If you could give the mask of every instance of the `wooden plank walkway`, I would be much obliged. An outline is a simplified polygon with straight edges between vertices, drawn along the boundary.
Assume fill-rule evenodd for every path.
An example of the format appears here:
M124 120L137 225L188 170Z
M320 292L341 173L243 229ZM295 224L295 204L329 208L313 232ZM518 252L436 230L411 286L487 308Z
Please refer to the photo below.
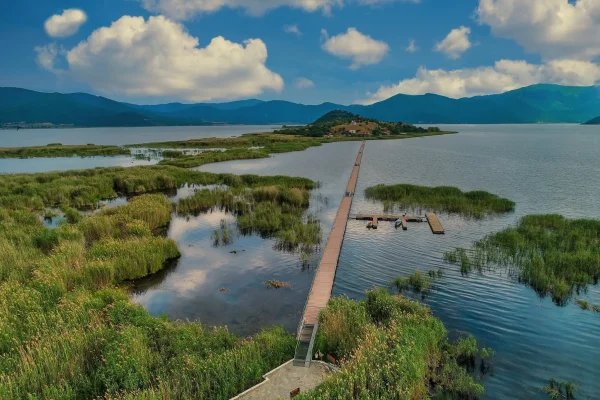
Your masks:
M426 216L431 229L434 234L443 234L446 232L445 231L440 222L436 214L432 213L427 213Z
M309 294L303 317L304 324L309 325L313 325L317 323L319 314L322 309L326 307L331 295L333 285L339 257L341 250L352 203L353 197L357 182L361 159L365 144L363 143L358 154L347 189L346 194L343 198L334 221L332 229L327 241L320 264L315 275L312 287Z
M394 215L380 214L358 214L350 217L350 219L363 220L371 220L375 218L382 221L389 221L393 222L404 218L408 222L424 222L425 217L413 216Z

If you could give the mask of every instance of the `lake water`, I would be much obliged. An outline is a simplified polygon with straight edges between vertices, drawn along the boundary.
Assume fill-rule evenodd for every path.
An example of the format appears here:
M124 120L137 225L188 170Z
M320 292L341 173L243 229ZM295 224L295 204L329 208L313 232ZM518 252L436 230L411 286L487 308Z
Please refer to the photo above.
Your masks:
M423 300L444 323L453 337L470 332L482 345L496 350L493 373L485 377L486 399L547 399L540 389L552 377L580 382L580 398L600 398L600 338L600 314L582 310L572 302L564 307L556 307L549 298L540 299L533 290L512 280L502 271L461 276L457 267L442 262L443 252L458 246L466 247L484 235L514 224L521 216L536 213L559 213L572 218L600 216L600 127L568 125L513 125L469 126L442 126L461 133L455 135L392 141L371 141L366 145L352 213L382 212L382 205L364 199L363 189L379 183L404 183L457 186L464 190L482 189L513 199L517 204L515 212L504 216L480 220L470 220L439 213L447 233L441 237L432 235L427 224L410 224L408 231L396 230L391 223L381 223L377 231L366 230L364 221L349 221L332 294L362 299L365 290L379 286L387 286L394 277L407 276L417 270L445 269L444 277L436 281L432 293ZM214 248L211 235L222 219L234 222L232 216L216 212L196 217L174 219L168 233L179 245L182 255L178 262L156 275L135 284L133 298L155 315L165 314L172 319L197 319L209 325L227 325L238 334L250 334L269 324L281 324L291 331L295 331L320 255L314 254L307 269L296 255L276 251L272 240L239 236L228 246ZM351 172L360 143L330 144L300 152L275 155L268 159L229 162L202 166L203 171L273 175L278 174L304 176L321 182L322 186L313 192L310 211L322 220L324 240L328 234ZM275 290L266 289L263 283L270 279L292 282L292 287ZM588 292L578 297L600 305L600 287L590 287ZM171 140L171 136L127 141ZM180 195L191 194L188 187Z
M17 131L13 130L0 130L0 147L44 146L50 143L75 144L118 145L135 144L153 142L186 140L196 138L202 138L217 137L222 138L242 135L246 133L267 132L280 128L282 125L233 125L229 126L151 127L124 128L86 128L64 129L26 129Z
M572 302L564 307L556 307L549 298L541 299L529 288L512 280L504 271L462 277L456 267L442 262L442 253L457 246L467 246L484 235L514 224L521 216L534 213L559 213L572 218L600 216L600 128L569 125L450 126L445 128L460 131L459 135L393 141L367 142L352 213L382 212L382 205L365 200L363 191L366 187L380 183L409 183L425 185L454 185L466 190L482 189L513 199L517 204L516 211L508 215L482 220L471 220L440 214L447 235L433 236L426 224L410 224L406 233L385 222L375 231L365 230L365 222L350 220L332 294L362 299L365 290L386 285L397 276L407 276L417 270L445 269L445 277L435 282L433 292L423 300L445 324L453 338L470 332L483 345L496 350L493 373L485 377L486 399L546 399L540 389L552 377L580 382L580 398L600 398L600 339L600 315L582 310ZM294 331L314 273L313 269L302 269L296 257L272 250L273 243L255 238L241 238L229 248L211 247L210 233L225 215L213 214L187 220L176 219L169 234L179 242L183 255L179 264L139 289L135 298L154 314L167 313L170 317L197 319L212 325L226 324L239 333L250 333L269 323L281 324ZM309 149L304 152L277 155L267 160L238 161L204 166L202 170L216 172L301 175L324 182L313 197L313 211L322 219L326 238L347 182L360 143L340 143ZM267 278L293 282L293 288L267 290L261 285ZM600 288L591 286L588 293L578 297L600 305ZM247 251L233 255L229 253L232 249Z

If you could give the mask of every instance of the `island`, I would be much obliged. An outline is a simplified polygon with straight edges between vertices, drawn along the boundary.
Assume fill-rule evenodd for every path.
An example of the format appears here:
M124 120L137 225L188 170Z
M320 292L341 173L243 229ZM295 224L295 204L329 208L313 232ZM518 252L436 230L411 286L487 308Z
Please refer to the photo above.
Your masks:
M385 122L370 118L366 118L350 112L341 110L335 110L325 114L313 123L303 126L283 126L282 130L277 130L276 133L302 136L335 138L344 137L372 137L395 136L414 134L419 134L452 133L450 132L443 132L437 127L422 128L411 124L400 122Z

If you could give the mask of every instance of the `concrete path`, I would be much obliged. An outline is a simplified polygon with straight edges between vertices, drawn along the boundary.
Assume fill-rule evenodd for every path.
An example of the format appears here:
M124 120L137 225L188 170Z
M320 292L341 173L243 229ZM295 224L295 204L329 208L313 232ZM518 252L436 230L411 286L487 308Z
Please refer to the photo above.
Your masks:
M291 360L265 375L265 381L234 398L236 400L272 400L289 399L291 391L299 387L302 393L315 387L325 380L331 372L330 368L323 363L314 360L309 367L297 367L293 366L293 360Z

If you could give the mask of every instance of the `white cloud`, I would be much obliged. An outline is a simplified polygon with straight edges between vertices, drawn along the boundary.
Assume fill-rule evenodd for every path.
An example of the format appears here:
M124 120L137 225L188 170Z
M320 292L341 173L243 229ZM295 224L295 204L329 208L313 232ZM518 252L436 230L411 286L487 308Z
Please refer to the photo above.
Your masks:
M81 9L65 9L62 14L58 15L58 14L52 16L45 21L44 27L48 35L52 37L66 37L71 36L76 33L82 24L86 22L87 18L86 14Z
M513 39L529 52L541 54L545 59L565 58L591 60L600 56L600 1L596 0L480 0L476 13L480 23L490 26L493 34L500 37Z
M300 77L295 80L295 87L299 89L306 89L314 87L314 82L311 80L307 78L303 77Z
M328 36L327 31L322 30L322 37L326 40L322 47L325 51L340 58L353 60L350 69L356 70L363 66L368 65L376 64L380 62L389 50L388 44L382 41L376 40L367 35L362 34L356 28L350 27L346 33L331 37Z
M60 47L55 43L51 43L43 46L37 46L33 49L36 53L36 61L39 66L44 69L56 73L61 73L65 71L55 68L56 59L57 59L59 55L65 55L65 50L61 45Z
M155 97L193 101L204 101L216 99L230 99L257 95L268 89L282 91L283 79L266 67L267 47L261 39L250 39L241 44L231 42L221 37L214 38L204 47L199 47L199 40L186 32L183 26L160 16L150 18L123 16L109 27L99 28L67 53L67 59L72 75L106 94L133 96Z
M285 6L303 10L309 12L321 11L328 16L335 7L341 8L346 3L355 3L368 6L377 6L385 4L397 2L420 3L421 0L311 0L138 0L146 10L166 15L174 19L189 19L199 14L215 12L225 7L232 8L243 8L249 15L259 16L273 9Z
M286 33L290 33L294 34L299 37L302 36L302 32L301 31L297 25L286 25L284 26L284 30Z
M343 0L139 0L144 8L152 12L160 13L175 19L188 19L198 14L205 13L215 12L224 7L235 8L242 8L251 15L259 16L270 10L284 6L300 9L308 12L312 12L320 10L326 14L330 13L333 7L343 7Z
M405 49L406 52L413 53L417 52L419 49L419 48L416 44L415 40L411 39L410 41L409 39L409 44Z
M363 104L370 104L381 101L400 93L414 95L429 93L433 93L455 98L483 95L503 92L538 83L551 83L576 86L590 86L600 82L600 65L586 61L562 59L554 60L544 64L530 64L524 61L503 60L496 62L494 66L468 69L448 70L431 70L421 67L414 78L402 80L398 84L387 86L382 86L374 93L368 93L368 98L356 102Z
M460 28L454 29L449 33L443 41L437 43L434 49L435 51L445 53L450 59L459 59L463 53L469 49L472 45L469 39L469 34L471 33L471 29L462 25Z

